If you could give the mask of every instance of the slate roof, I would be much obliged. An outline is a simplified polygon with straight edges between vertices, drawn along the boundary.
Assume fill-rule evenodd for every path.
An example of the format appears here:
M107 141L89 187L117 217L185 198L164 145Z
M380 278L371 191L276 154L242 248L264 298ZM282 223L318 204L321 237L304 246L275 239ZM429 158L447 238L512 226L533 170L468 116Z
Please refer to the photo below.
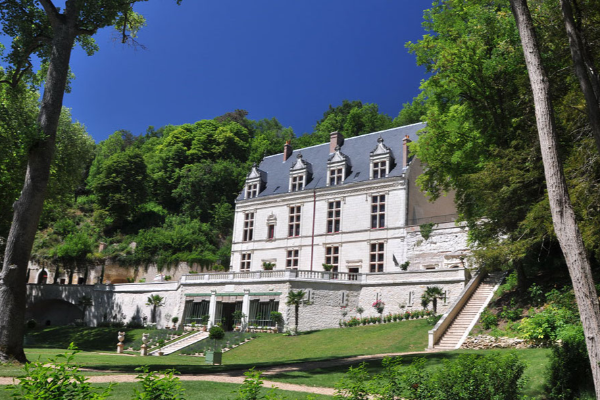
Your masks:
M346 184L368 181L369 177L371 152L377 147L379 137L383 137L383 143L391 149L394 164L388 175L390 177L397 177L403 175L402 160L402 140L407 134L412 142L417 140L417 132L425 127L425 122L404 126L345 139L340 151L347 156L352 167L341 187ZM328 142L323 144L295 150L287 160L283 162L283 153L265 157L258 167L264 173L263 177L266 181L262 191L258 194L257 198L286 193L289 192L289 174L292 166L297 160L298 153L302 153L302 159L312 165L312 177L305 186L304 190L327 187L327 164L333 153L329 153L330 143ZM244 200L244 190L236 200Z

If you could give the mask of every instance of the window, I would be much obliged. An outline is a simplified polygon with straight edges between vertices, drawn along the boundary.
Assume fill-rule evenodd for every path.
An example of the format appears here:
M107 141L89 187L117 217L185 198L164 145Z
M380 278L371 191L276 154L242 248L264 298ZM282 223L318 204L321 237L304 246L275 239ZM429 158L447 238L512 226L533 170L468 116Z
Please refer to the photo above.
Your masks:
M333 169L330 169L329 174L329 185L331 186L338 185L343 183L343 168L337 168Z
M268 240L273 240L275 237L275 225L271 224L269 225L268 226Z
M409 291L408 302L408 306L412 306L414 302L414 291Z
M379 272L383 272L384 264L384 243L371 243L370 246L370 272L372 273Z
M254 184L249 184L247 185L246 194L246 198L249 199L257 197L258 193L258 183L252 183Z
M327 248L326 246L325 259L325 264L328 264L333 266L332 272L336 272L338 271L339 259L339 247L337 246L328 246Z
M254 213L250 212L251 213L245 213L244 216L243 241L245 242L248 241L252 241L253 237L254 215Z
M301 206L290 206L289 223L289 230L288 235L289 237L300 236L300 230L301 210Z
M297 176L292 176L291 181L291 187L290 191L293 192L299 191L303 190L304 186L304 175L295 175Z
M295 249L297 250L288 250L287 252L286 267L289 268L297 268L299 264L299 250Z
M371 229L381 228L385 228L385 195L373 195L372 198L371 224Z
M248 271L250 270L252 254L250 253L243 253L241 254L240 271Z
M327 227L327 233L335 233L340 231L341 213L341 201L332 201L328 202Z
M376 162L373 162L373 179L383 178L386 177L387 173L387 162L385 161L380 161Z

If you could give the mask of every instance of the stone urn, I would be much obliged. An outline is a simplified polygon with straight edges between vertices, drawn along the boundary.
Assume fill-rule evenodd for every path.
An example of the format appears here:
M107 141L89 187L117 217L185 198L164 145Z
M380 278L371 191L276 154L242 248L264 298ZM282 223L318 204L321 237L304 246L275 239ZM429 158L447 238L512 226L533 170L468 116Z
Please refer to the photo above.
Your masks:
M123 342L125 338L125 332L118 332L118 337L117 352L118 354L122 354L123 352L124 345Z
M143 343L141 347L141 350L140 355L143 356L147 356L147 345L149 338L149 334L147 333L143 333L142 337L142 341Z

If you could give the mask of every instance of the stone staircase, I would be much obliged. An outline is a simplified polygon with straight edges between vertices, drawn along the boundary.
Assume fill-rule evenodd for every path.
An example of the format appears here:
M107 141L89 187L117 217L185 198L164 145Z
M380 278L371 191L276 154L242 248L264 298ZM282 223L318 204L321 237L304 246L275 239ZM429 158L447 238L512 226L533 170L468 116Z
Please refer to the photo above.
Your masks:
M504 277L504 273L490 273L479 285L468 301L464 306L441 338L438 343L434 345L434 350L451 350L459 348L471 330L478 320L481 314L491 299L495 291Z
M208 332L204 332L200 331L202 332L197 332L183 338L170 343L162 347L162 351L164 355L168 355L200 341L205 339L209 336ZM156 349L148 353L148 355L157 356L159 351L160 350Z

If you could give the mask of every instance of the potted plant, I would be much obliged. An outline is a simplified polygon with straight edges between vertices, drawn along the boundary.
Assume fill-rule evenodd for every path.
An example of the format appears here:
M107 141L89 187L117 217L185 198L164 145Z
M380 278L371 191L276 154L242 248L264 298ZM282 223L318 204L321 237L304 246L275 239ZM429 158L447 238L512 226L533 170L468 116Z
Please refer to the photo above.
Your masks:
M202 327L202 331L204 331L206 332L208 327L209 315L203 315L201 318L201 322L203 326Z
M209 331L209 339L213 340L212 348L205 352L205 360L206 364L210 364L214 365L217 364L222 365L222 354L221 347L217 345L217 341L220 341L226 335L223 329L217 326L213 326Z
M270 262L263 262L262 266L265 271L270 271L274 269L275 268L275 264Z
M160 339L157 341L158 349L158 356L163 356L164 354L164 352L162 350L163 345L164 347L165 341L164 339Z
M275 311L271 311L270 315L270 319L274 322L275 322L275 332L281 332L283 327L283 318L282 313Z
M179 320L179 318L177 317L173 317L171 320L173 324L172 329L176 330L177 328L177 324Z
M322 265L325 272L329 272L332 271L332 270L334 266L330 264L323 263Z
M244 320L247 316L240 310L236 310L232 315L234 323L235 329L236 330L241 331L243 330Z

